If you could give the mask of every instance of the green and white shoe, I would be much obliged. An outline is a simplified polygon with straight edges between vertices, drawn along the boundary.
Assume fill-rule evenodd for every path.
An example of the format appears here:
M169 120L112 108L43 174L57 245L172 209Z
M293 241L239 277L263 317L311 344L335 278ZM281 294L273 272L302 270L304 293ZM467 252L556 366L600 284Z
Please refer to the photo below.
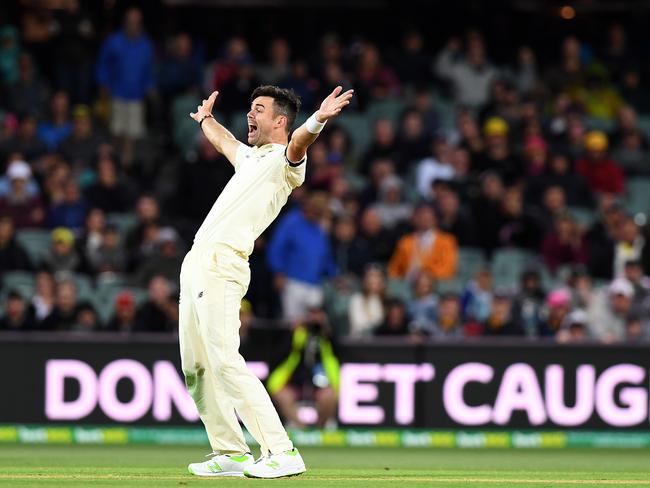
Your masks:
M193 463L188 465L188 472L196 476L209 477L229 476L238 477L243 477L245 469L253 465L254 461L253 456L249 453L241 455L232 455L213 453L208 456L213 456L210 460L199 463Z
M246 468L244 472L245 476L252 478L278 478L298 475L303 473L307 470L301 456L297 449L293 448L292 450L259 458L255 463Z

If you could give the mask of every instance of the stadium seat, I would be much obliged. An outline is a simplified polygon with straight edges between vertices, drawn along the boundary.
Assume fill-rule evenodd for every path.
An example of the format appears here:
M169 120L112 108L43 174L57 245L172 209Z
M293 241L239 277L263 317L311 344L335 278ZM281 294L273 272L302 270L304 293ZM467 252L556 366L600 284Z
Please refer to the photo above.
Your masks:
M247 140L248 127L247 118L247 111L237 111L232 114L228 123L227 127L238 140L243 141Z
M336 120L336 124L345 130L349 136L352 143L351 151L357 156L362 155L372 141L372 132L371 125L364 114L348 113L343 112Z
M137 215L133 213L109 213L107 216L107 221L117 226L119 232L123 235L127 234L130 231L137 225L138 221Z
M3 273L2 278L2 294L4 298L9 291L16 291L27 299L31 299L35 285L35 278L34 273L22 271L12 271Z
M199 133L199 129L196 122L189 117L189 113L196 111L196 107L201 103L201 99L197 96L192 94L186 94L177 97L173 102L172 108L173 139L176 146L184 153L185 153L193 148L197 137Z
M411 284L405 280L393 279L388 279L387 281L386 292L389 297L395 298L405 302L411 300L412 296Z
M436 288L436 292L441 295L447 293L461 294L465 288L467 280L457 276L457 277L447 280L442 280L437 282Z
M457 273L456 272L457 277L466 282L473 278L479 270L486 266L486 262L485 255L482 249L471 247L461 247L459 250L459 257Z
M366 112L367 117L373 122L381 118L388 118L398 125L399 119L405 108L405 105L403 101L399 99L387 99L385 100L371 102L368 106Z
M597 213L590 209L582 207L577 207L573 206L568 209L571 216L579 225L585 228L589 228L595 221L597 217Z
M639 115L637 121L638 119L638 126L641 131L645 133L646 137L650 138L650 115Z
M629 180L627 183L625 205L628 210L633 213L650 213L650 179L646 178L635 178Z
M440 128L448 130L454 127L456 118L456 107L454 103L442 97L437 97L434 106L439 116L440 124Z
M612 131L615 127L615 121L611 119L606 119L595 117L589 117L589 116L585 118L585 125L588 130L597 130L602 131L608 133Z
M493 280L495 288L512 288L518 283L521 273L528 267L532 265L539 266L539 261L533 253L521 249L513 248L502 248L495 251L492 260L492 264L491 268L493 276Z
M28 254L33 265L36 266L41 263L50 246L51 240L51 233L49 230L39 229L24 229L16 232L16 238L18 243L23 246L23 247Z

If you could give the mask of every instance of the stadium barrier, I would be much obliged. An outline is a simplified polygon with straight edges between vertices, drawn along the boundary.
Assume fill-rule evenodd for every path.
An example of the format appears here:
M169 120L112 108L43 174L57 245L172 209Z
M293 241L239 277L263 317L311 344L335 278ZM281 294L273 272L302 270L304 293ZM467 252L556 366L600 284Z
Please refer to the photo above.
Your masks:
M650 352L648 345L561 345L539 342L504 341L456 342L412 344L393 339L369 342L348 341L336 348L341 362L341 384L338 415L339 431L293 431L296 442L306 445L390 445L519 447L525 445L555 447L608 445L650 446L650 414L649 410ZM17 442L112 442L163 442L205 441L195 408L183 385L176 338L170 336L98 334L34 334L4 333L0 335L0 384L3 393L0 405L0 441ZM253 372L263 379L282 358L285 333L264 329L241 347Z

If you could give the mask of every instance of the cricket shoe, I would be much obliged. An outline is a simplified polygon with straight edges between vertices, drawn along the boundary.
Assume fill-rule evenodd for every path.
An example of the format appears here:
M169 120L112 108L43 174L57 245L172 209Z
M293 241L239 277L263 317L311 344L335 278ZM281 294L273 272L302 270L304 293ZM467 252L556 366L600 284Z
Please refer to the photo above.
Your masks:
M256 462L245 469L244 476L252 478L276 478L293 476L301 474L307 470L300 454L295 447L291 450L259 458Z
M192 463L188 465L188 471L196 476L209 477L230 476L243 477L246 469L254 464L254 457L249 453L241 455L232 455L213 453L207 456L214 456L207 461L199 463Z

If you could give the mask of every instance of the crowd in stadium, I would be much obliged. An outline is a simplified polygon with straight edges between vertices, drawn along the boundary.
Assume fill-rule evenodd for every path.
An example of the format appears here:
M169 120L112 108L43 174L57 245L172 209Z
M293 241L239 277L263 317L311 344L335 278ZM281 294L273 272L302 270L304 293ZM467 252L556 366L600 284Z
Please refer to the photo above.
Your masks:
M234 36L223 43L216 59L206 59L204 45L185 31L161 39L148 36L139 9L127 9L121 25L111 32L85 13L75 1L69 7L0 28L0 272L2 276L0 329L18 330L174 332L178 323L178 271L196 230L233 170L202 135L189 114L213 89L220 92L214 116L244 140L250 92L261 83L294 89L302 98L301 123L336 85L355 89L354 104L325 130L309 151L307 177L274 225L259 238L250 260L252 281L243 311L255 323L289 324L322 307L334 336L407 336L415 341L445 337L503 336L552 337L559 341L636 341L650 338L650 237L644 216L650 209L650 98L639 53L630 46L624 25L611 24L604 41L567 36L549 59L538 59L534 49L523 44L510 65L491 63L489 42L476 30L430 46L422 32L404 29L401 45L389 49L362 38L348 39L331 34L309 40L311 57L297 57L286 38L266 38L265 55L254 57L246 38Z

